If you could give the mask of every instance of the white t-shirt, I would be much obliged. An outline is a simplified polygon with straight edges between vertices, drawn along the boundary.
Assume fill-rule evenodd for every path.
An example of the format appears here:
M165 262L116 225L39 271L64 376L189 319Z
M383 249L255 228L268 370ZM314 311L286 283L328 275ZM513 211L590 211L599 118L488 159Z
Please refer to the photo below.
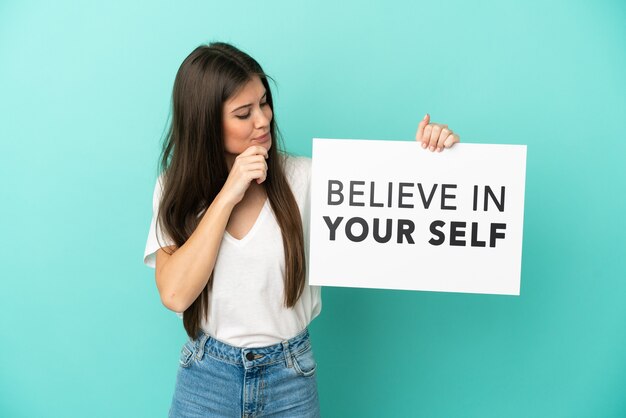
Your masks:
M283 301L285 263L281 231L268 199L252 228L241 240L237 240L225 230L214 268L213 285L209 292L208 317L201 323L201 328L216 339L238 347L260 347L274 344L295 336L307 326L321 311L321 287L308 285L308 268L305 287L302 295L293 308L284 308ZM308 266L309 251L310 199L310 182L311 162L310 158L285 155L285 174L300 210L303 226L306 262ZM156 222L156 213L162 192L161 177L156 182L153 197L153 215L144 254L144 264L155 269L156 252L160 247L157 234L163 247L174 244L173 240L158 228ZM176 313L181 319L183 313Z

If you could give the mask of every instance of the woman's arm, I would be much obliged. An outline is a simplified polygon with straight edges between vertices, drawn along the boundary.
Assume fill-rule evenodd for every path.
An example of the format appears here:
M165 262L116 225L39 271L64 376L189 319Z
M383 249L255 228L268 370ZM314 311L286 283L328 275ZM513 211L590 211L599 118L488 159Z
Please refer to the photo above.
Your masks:
M156 256L156 283L164 306L175 312L184 312L195 300L204 288L213 269L224 232L234 205L218 195L203 215L196 229L185 243L179 248L173 246L167 247L176 251L170 255L162 249L158 250Z
M196 299L205 287L214 268L218 253L225 230L234 207L242 200L251 182L255 179L259 184L266 180L267 172L267 150L260 146L252 146L236 157L224 186L203 215L197 227L184 244L180 248L172 247L175 251L171 256L161 249L156 252L156 283L162 302L167 308L176 312L184 312Z

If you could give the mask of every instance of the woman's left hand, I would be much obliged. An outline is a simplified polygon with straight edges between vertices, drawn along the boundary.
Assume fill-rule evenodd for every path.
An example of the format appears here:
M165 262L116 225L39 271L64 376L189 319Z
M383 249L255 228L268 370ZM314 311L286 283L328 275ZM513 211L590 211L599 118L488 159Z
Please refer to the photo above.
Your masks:
M459 135L454 133L449 129L447 124L430 123L430 115L426 114L418 126L416 134L416 141L421 142L423 148L427 148L431 151L441 152L445 146L445 148L449 148L461 140L460 139Z

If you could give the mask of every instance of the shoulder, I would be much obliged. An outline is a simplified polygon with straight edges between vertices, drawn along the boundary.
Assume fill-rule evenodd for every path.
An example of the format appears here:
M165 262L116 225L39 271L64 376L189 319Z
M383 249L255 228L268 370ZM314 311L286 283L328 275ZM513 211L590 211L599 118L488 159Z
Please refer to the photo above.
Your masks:
M155 183L153 193L153 204L156 204L160 199L163 191L165 179L165 172L163 172L158 175L156 180Z
M307 204L310 186L311 176L311 158L302 156L297 156L286 154L282 154L283 159L283 167L285 176L290 187L301 209L302 210Z
M287 178L291 180L302 181L306 182L310 179L311 165L311 158L305 156L301 156L291 155L286 153L282 154L283 158L283 165Z

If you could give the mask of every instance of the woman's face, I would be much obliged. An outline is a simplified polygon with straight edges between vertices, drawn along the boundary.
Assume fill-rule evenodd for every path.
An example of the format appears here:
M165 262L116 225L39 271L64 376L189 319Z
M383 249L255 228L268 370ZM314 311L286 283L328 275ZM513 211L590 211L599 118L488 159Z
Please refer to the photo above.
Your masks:
M270 124L273 114L272 110L266 100L266 90L259 77L255 75L238 93L225 102L223 112L224 147L226 154L226 158L230 168L236 156L242 153L250 146L259 145L269 150L272 142L270 131Z

